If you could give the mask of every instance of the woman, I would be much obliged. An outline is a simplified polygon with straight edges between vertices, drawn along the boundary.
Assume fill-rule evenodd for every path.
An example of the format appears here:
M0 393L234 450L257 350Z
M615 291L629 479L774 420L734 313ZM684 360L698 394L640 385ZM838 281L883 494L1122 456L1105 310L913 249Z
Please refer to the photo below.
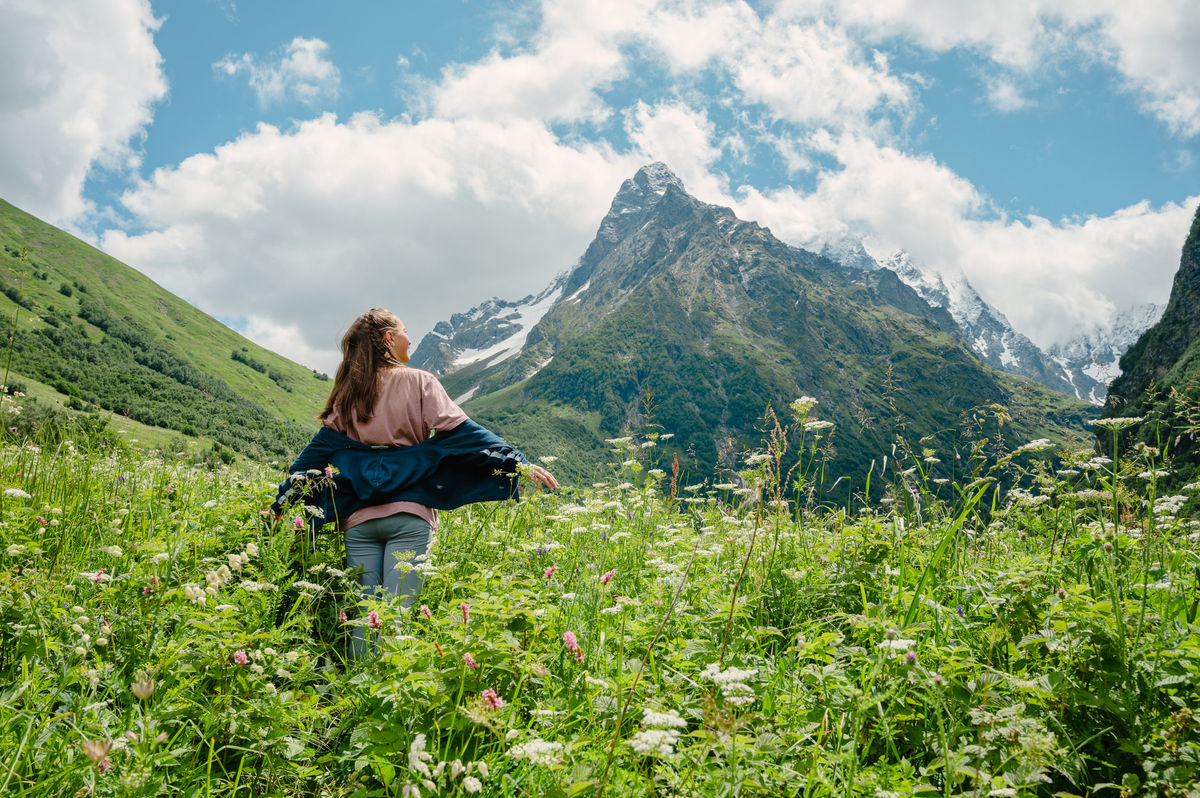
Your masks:
M322 498L330 511L344 531L348 568L363 567L361 583L365 593L378 592L398 598L407 609L421 589L422 573L414 568L401 576L397 556L418 557L426 553L437 522L437 507L448 509L472 501L515 496L515 465L523 463L522 472L545 490L555 490L558 481L546 469L526 464L521 454L475 423L452 401L434 375L408 366L410 340L402 323L391 311L375 308L357 318L341 340L342 357L328 401L319 416L324 426L290 469L293 476L281 486L276 511L298 478L311 469L335 475L332 488ZM357 628L354 654L363 652L362 628Z

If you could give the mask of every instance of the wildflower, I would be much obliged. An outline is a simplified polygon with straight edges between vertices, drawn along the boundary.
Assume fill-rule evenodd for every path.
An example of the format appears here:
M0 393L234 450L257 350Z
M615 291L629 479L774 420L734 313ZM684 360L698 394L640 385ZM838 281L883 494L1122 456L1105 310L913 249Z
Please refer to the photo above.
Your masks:
M918 656L915 651L910 650L904 655L904 660L906 665L913 666L917 664L918 660Z
M700 676L710 681L721 689L722 695L726 703L735 706L740 706L753 703L755 697L753 689L746 683L757 674L757 669L741 669L733 666L722 671L717 663L711 663L701 672Z
M263 666L257 663L255 663L250 665L250 670L256 675L262 675L265 670Z
M558 761L557 752L561 751L563 747L562 743L542 740L537 737L529 741L515 746L508 751L508 756L518 760L526 760L533 764L550 767Z
M643 725L647 727L658 728L686 728L687 722L680 716L676 710L672 709L665 712L657 712L647 708L643 710Z
M908 651L911 647L915 645L915 641L911 639L894 638L879 642L876 647L882 649L896 651Z
M1112 551L1114 547L1112 541L1106 541L1103 545L1103 549L1107 552Z
M432 619L432 613L430 609L427 604L422 604L420 608L420 615L427 619Z
M487 688L481 694L481 700L485 709L498 710L503 707L504 703L502 698L491 688Z
M463 779L461 784L464 791L471 794L475 794L482 791L482 783L476 776L468 776Z
M469 604L463 601L460 605L460 609L463 619L464 626L469 623L470 610Z
M550 579L558 569L558 566L552 565L545 569L544 574L544 579Z
M256 557L259 552L258 548L256 544L252 542L248 542L244 548L245 553L251 557Z
M807 432L818 432L833 427L835 423L825 420L814 420L804 423L803 430ZM936 458L931 457L925 459L928 461L939 462Z
M477 663L469 652L465 652L462 657L462 660L468 669L473 670L477 668Z
M812 396L803 396L790 403L790 409L797 418L804 418L819 401Z
M367 618L369 627L373 629L378 629L383 625L377 612L373 610L368 613L368 618Z
M96 740L90 741L85 739L80 745L81 749L93 763L98 763L104 760L113 749L113 742L108 740Z
M348 623L348 618L346 613L344 609L339 610L339 623L344 624Z
M1091 423L1095 426L1106 430L1115 431L1122 430L1140 423L1143 419L1142 417L1113 417L1097 420Z
M124 552L119 545L109 545L111 546L101 547L100 551L114 558L119 558L123 556Z
M111 577L110 577L104 573L107 568L101 567L91 578L94 583L99 583L103 581L111 581Z
M18 544L12 544L6 549L5 554L8 556L13 557L18 556L26 551L28 547Z
M239 649L234 652L233 657L234 663L238 665L248 665L249 660L245 651Z
M612 569L607 572L600 577L600 585L608 585L612 580L616 574L616 569Z
M30 494L19 488L8 488L3 491L3 495L6 497L27 499L32 498Z
M155 687L154 679L143 672L139 675L137 680L132 683L131 690L138 699L143 700L147 699L153 694Z
M423 776L428 777L432 775L427 763L434 758L429 752L425 751L426 737L425 733L418 733L410 745L408 756L408 765L411 770Z
M297 529L304 529L305 525L304 519L302 515L296 515L293 520L294 527Z

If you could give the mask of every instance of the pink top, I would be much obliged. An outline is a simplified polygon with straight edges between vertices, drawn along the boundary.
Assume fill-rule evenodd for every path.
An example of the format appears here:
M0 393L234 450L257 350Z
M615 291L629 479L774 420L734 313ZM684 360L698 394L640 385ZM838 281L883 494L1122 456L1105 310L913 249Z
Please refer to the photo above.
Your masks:
M379 391L372 416L365 422L359 420L354 410L348 425L335 407L323 424L360 442L372 445L411 446L427 439L432 431L453 429L469 418L450 398L436 377L427 371L403 366L383 370L379 377ZM436 509L413 502L393 502L359 509L341 523L344 530L370 520L403 512L417 515L436 529L437 521Z

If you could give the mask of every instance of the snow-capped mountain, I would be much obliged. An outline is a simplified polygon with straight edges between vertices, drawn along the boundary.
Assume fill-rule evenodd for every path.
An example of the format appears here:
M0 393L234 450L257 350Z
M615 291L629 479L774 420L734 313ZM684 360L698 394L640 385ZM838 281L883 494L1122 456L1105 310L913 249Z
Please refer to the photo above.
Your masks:
M869 254L858 237L846 232L811 239L804 246L844 266L868 271L884 267L894 272L932 306L946 308L975 352L988 364L1005 371L1026 376L1046 386L1094 404L1104 404L1108 383L1120 374L1118 362L1122 354L1162 315L1164 305L1140 305L1119 315L1109 328L1091 331L1069 342L1044 351L1015 329L1003 314L983 300L963 274L945 275L921 268L903 249L880 263Z
M945 275L922 269L914 263L910 255L902 249L881 264L894 272L932 306L945 308L952 316L976 353L988 364L1005 371L1026 376L1046 386L1086 400L1088 394L1079 392L1062 369L1024 335L1015 330L1004 315L981 298L962 273Z
M503 362L519 353L525 345L530 331L562 295L567 276L564 271L539 293L516 301L507 301L495 297L465 312L452 315L448 321L441 321L421 341L411 358L411 365L442 375L467 370L482 370ZM456 397L456 401L464 402L472 396L469 391L465 396Z
M1165 308L1164 304L1142 303L1119 313L1108 329L1095 329L1082 334L1068 342L1048 348L1047 355L1068 374L1080 397L1095 404L1104 404L1109 384L1121 374L1119 363L1121 357L1141 336L1162 317Z
M1061 392L1087 399L1087 392L1079 392L1062 369L1025 336L1015 330L1004 315L981 298L963 274L945 275L919 267L905 250L898 251L881 263L869 254L859 238L847 231L826 236L822 236L805 243L806 247L843 266L866 271L885 268L893 272L932 307L945 309L949 313L972 348L985 363L1004 371L1022 375Z

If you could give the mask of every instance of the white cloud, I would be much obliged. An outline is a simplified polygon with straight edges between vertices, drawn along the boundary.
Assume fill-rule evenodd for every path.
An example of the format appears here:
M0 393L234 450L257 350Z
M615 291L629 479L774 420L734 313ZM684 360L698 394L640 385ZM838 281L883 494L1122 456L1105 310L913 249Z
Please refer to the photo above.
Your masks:
M137 236L111 230L102 237L103 248L179 295L225 317L257 319L247 334L280 345L293 324L296 338L280 350L328 373L337 365L337 336L355 316L374 304L397 311L417 337L445 317L495 295L510 298L539 290L559 271L572 266L586 247L618 186L641 164L635 156L619 156L603 145L559 142L542 123L428 120L414 124L359 114L342 124L329 114L284 132L267 124L209 153L193 156L174 168L160 170L123 197L127 207L151 229Z
M330 46L320 39L296 37L285 48L266 63L260 63L255 55L248 53L237 56L230 54L212 65L218 73L232 77L245 72L261 106L267 106L293 99L308 105L314 105L323 99L336 99L340 86L340 70L326 57Z
M1144 109L1183 137L1200 135L1200 85L1195 78L1200 71L1200 17L1193 0L1143 0L1135 4L1124 0L1026 0L1004 3L964 3L957 0L784 0L776 11L780 16L803 20L818 18L834 20L876 41L905 40L938 53L957 48L981 54L1004 68L1033 74L1049 61L1066 58L1088 64L1096 62L1108 63L1118 72L1127 88L1138 96Z
M869 62L862 57L860 45L849 38L844 31L821 23L781 25L770 19L751 41L743 42L744 46L730 53L727 64L745 100L766 105L777 118L808 126L834 125L840 128L865 126L871 113L885 107L904 112L913 102L912 90L904 81L890 74L887 59L882 53L874 52Z
M1032 106L1033 102L1023 94L1014 81L1000 76L993 76L985 80L987 100L996 110L1007 113L1023 110Z
M118 170L136 167L138 155L134 145L152 119L152 105L166 95L167 85L152 35L159 25L146 0L66 0L50 4L40 0L2 0L0 7L5 36L0 53L0 191L5 199L41 217L60 224L76 219L89 209L82 195L85 181L95 164Z

